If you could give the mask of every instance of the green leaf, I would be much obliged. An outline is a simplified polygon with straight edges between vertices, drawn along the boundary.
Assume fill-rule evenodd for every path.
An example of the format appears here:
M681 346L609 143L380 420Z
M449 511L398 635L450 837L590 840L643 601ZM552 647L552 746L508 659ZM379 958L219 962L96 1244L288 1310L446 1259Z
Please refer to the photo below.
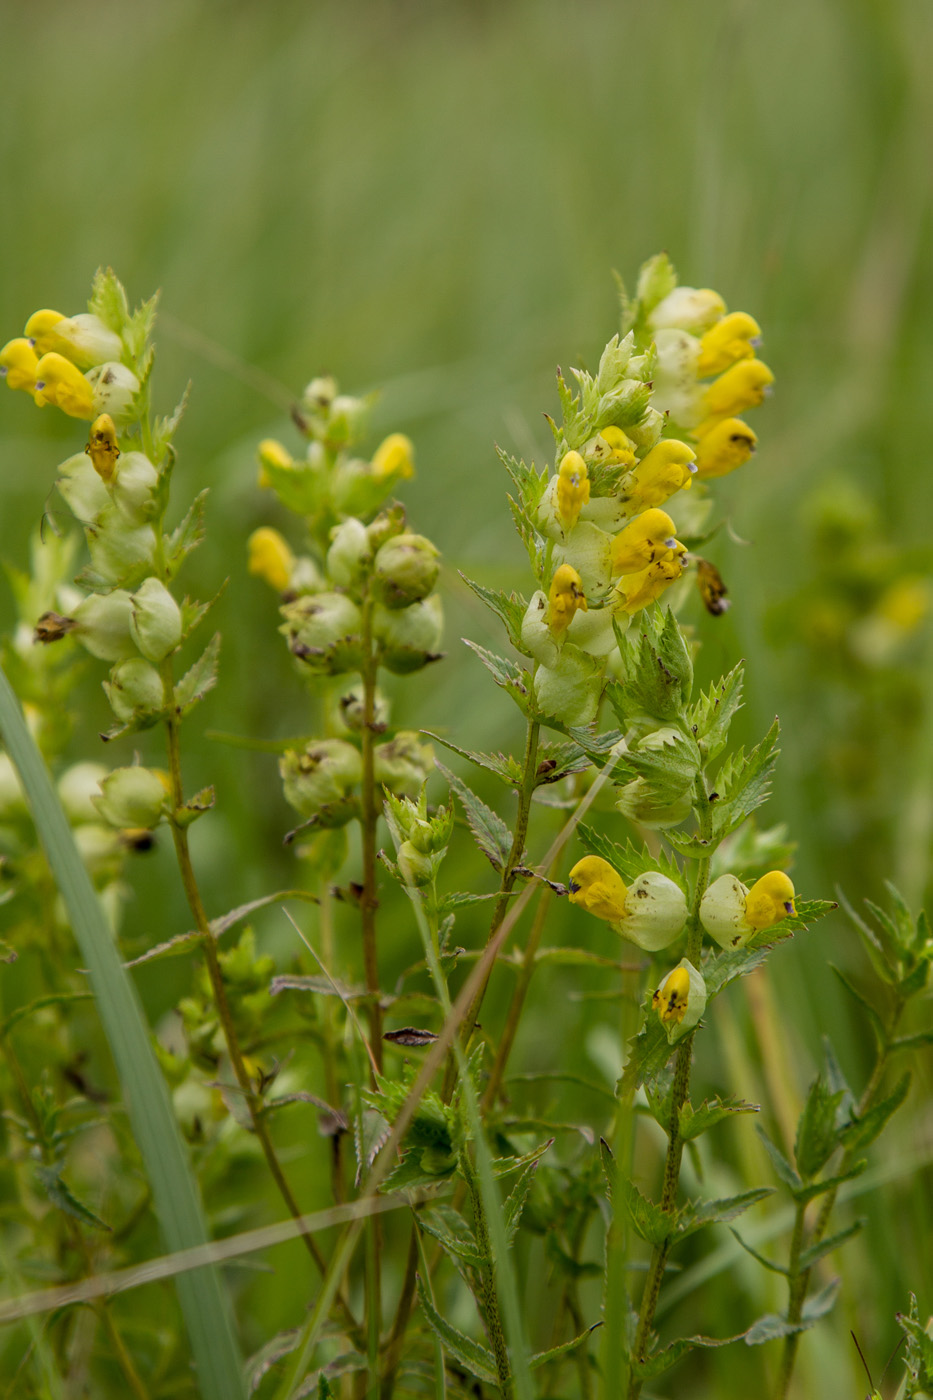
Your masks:
M792 920L786 919L756 934L744 946L712 954L704 960L701 968L709 999L718 994L734 980L751 972L763 963L773 947L793 936Z
M16 1025L36 1012L50 1006L61 1005L77 1001L94 999L94 993L89 991L55 993L45 995L15 1009L0 1024L0 1041L2 1041Z
M520 786L523 778L522 767L513 756L500 753L489 753L464 749L438 734L428 730L420 731L434 741L479 767L493 773L511 786Z
M468 639L464 637L465 644L477 655L498 685L509 693L524 714L529 714L531 707L531 681L528 673L522 670L514 663L491 652Z
M152 1189L156 1211L168 1253L208 1243L197 1187L162 1076L154 1054L147 1025L132 983L120 963L119 954L45 765L31 738L5 676L0 673L0 730L28 797L39 834L67 910L117 1068L131 1124ZM198 1372L198 1383L205 1400L245 1400L245 1386L230 1307L216 1268L205 1266L177 1276L176 1285Z
M681 1213L669 1212L645 1196L631 1179L617 1174L616 1186L636 1233L650 1244L660 1246L669 1238L680 1232Z
M663 734L663 742L658 743L657 736L650 736L658 746L649 746L647 740L640 746L629 750L619 760L616 782L627 781L634 776L643 777L650 785L653 796L660 806L678 802L685 793L693 788L702 764L698 749L693 739L674 729Z
M214 634L201 656L175 685L175 704L177 712L184 717L216 684L218 671L221 633Z
M170 445L186 408L190 392L191 386L190 380L178 404L170 415L155 418L152 431L154 460L157 465L161 461Z
M634 883L645 871L657 871L669 878L686 892L684 877L677 861L662 849L653 854L645 844L638 848L628 839L623 847L582 821L576 829L580 839L588 853L600 856L613 866L627 883Z
M914 1050L923 1048L933 1043L933 1029L922 1031L905 1036L897 1038L890 1043L890 1050Z
M521 641L521 626L527 607L527 601L514 591L507 595L502 591L490 589L471 579L461 571L460 576L468 587L498 616L505 626L511 643L519 652L524 650Z
M778 756L779 723L776 718L765 737L746 755L743 749L727 756L715 780L718 799L713 808L713 840L717 843L734 830L755 810L765 802L770 794L770 778Z
M834 1279L818 1293L807 1299L803 1306L800 1321L796 1323L789 1323L782 1317L776 1314L769 1314L760 1318L749 1328L744 1337L746 1344L750 1346L785 1337L808 1329L829 1312L833 1306L839 1286L840 1280Z
M584 772L590 767L590 760L581 746L574 741L560 742L540 741L538 748L538 766L536 772L536 782L538 786L556 783L569 775Z
M88 302L88 311L100 318L109 329L122 336L130 316L128 301L124 287L111 268L104 269L98 268L94 275L91 296Z
M840 1138L847 1151L857 1151L870 1145L880 1134L890 1118L905 1100L911 1083L911 1075L908 1071L899 1081L892 1093L882 1101L876 1104L859 1117L855 1117L841 1129Z
M829 1191L833 1190L845 1182L861 1174L867 1166L867 1161L863 1159L848 1170L836 1175L800 1187L793 1191L796 1201L806 1203Z
M534 1354L529 1359L529 1369L535 1370L547 1363L566 1355L574 1350L587 1340L592 1333L603 1325L602 1321L598 1322L576 1337L547 1351Z
M454 1327L436 1311L419 1276L417 1282L420 1306L429 1325L445 1349L479 1381L494 1387L497 1383L496 1363L492 1353Z
M710 1128L724 1119L736 1114L760 1113L759 1106L735 1099L723 1100L717 1097L710 1102L706 1101L695 1109L685 1102L680 1114L679 1130L681 1138L685 1141L693 1141Z
M159 297L158 292L145 301L129 316L123 331L124 343L131 357L138 363L143 356L143 374L151 372L152 349L147 350L147 344L154 328Z
M165 559L168 578L174 578L188 554L199 545L205 536L204 519L204 510L208 491L206 488L197 495L183 520L173 532L165 537Z
M438 762L436 766L462 804L470 829L479 848L487 857L495 869L502 871L508 860L512 845L512 837L503 820L489 808L453 773Z
M642 264L639 272L636 291L641 317L647 316L650 311L677 287L677 274L667 253L661 252L651 257Z
M803 1178L811 1178L823 1167L840 1141L836 1126L837 1110L842 1099L844 1091L831 1092L822 1077L818 1076L812 1083L798 1122L794 1151L797 1168Z
M830 963L830 967L842 985L865 1012L874 1033L876 1041L879 1047L884 1046L886 1039L885 1027L878 1012L864 994L860 992L846 974L834 964Z
M780 1180L795 1194L803 1185L802 1181L796 1170L768 1135L760 1124L756 1124L756 1129Z
M497 454L510 476L518 492L524 509L529 515L533 515L542 498L549 479L549 472L546 467L539 473L533 464L529 467L525 463L497 447Z
M828 1237L804 1250L799 1257L798 1266L800 1272L804 1272L809 1269L825 1256L833 1252L849 1239L859 1232L865 1223L865 1218L858 1218L850 1225L832 1236Z
M693 681L692 662L676 620L669 609L665 612L657 605L640 613L638 631L633 628L618 636L619 646L618 679L607 686L607 697L624 728L647 717L661 722L686 721L684 706L688 702Z
M742 1249L767 1269L785 1276L789 1276L790 1272L788 1268L769 1259L757 1251L745 1241L742 1238L736 1230L730 1227L730 1231Z
M523 1169L503 1205L503 1216L507 1240L511 1244L519 1227L520 1219L538 1167L538 1161L529 1164Z
M708 1224L725 1222L731 1220L759 1201L774 1193L774 1188L764 1187L749 1190L734 1196L700 1203L690 1203L686 1209L683 1221L677 1228L678 1238L684 1238Z
M480 1269L487 1262L478 1247L474 1233L453 1209L437 1204L418 1213L416 1218L420 1228L439 1242L448 1254Z
M45 1192L52 1205L83 1225L100 1229L109 1232L112 1227L105 1223L78 1200L63 1181L57 1168L40 1163L34 1169L36 1178Z
M744 677L744 666L740 663L706 692L701 695L688 714L688 721L705 762L709 762L719 754L726 743L732 720L741 706Z
M658 1015L653 1013L650 991L645 999L643 1023L638 1033L629 1043L629 1056L619 1083L620 1095L629 1094L657 1076L677 1050L677 1045L669 1042Z

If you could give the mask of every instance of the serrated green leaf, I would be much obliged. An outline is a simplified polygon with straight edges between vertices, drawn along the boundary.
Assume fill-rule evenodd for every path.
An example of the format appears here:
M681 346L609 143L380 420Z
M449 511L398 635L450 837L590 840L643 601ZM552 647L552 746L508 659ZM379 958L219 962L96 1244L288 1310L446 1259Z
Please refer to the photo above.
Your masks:
M512 845L512 837L504 821L481 801L457 776L438 762L436 766L460 801L476 843L496 870L502 871L508 861Z
M478 1380L486 1384L495 1386L497 1382L495 1358L491 1352L455 1328L436 1311L419 1276L417 1282L420 1306L429 1325L445 1349Z
M690 1350L713 1348L727 1345L744 1339L746 1334L742 1333L726 1338L712 1338L701 1335L676 1339L659 1352L653 1353L643 1360L633 1362L633 1367L637 1376L642 1380L654 1379L668 1370Z
M657 871L670 879L686 892L684 876L676 860L661 849L653 854L645 844L638 848L628 839L623 847L586 823L581 822L576 829L582 844L589 853L597 855L608 861L617 870L626 883L634 883L645 871Z
M525 463L497 447L497 455L511 477L525 509L531 515L540 503L549 479L549 471L545 467L540 473L533 464L529 467Z
M175 706L180 715L185 715L216 685L219 663L219 654L221 642L221 633L214 634L201 656L175 685Z
M770 794L770 778L778 756L779 722L775 719L767 734L747 755L742 749L726 758L715 780L718 799L713 808L713 840L718 842L737 828L749 815L766 801Z
M861 1174L867 1166L867 1161L863 1160L857 1163L849 1170L817 1182L809 1183L794 1190L793 1195L798 1202L807 1203L828 1191L833 1190L845 1182Z
M839 1279L834 1279L826 1287L806 1301L803 1305L800 1322L791 1324L777 1314L768 1314L758 1319L744 1335L745 1343L750 1346L785 1337L808 1329L829 1312L833 1306L840 1283Z
M501 591L490 589L473 580L461 571L460 576L464 582L485 605L498 616L505 626L511 643L517 650L522 651L521 638L521 626L527 607L527 601L514 591L508 595Z
M109 329L122 336L130 314L125 289L111 268L104 269L98 268L94 275L91 296L87 305L90 313L99 317Z
M774 1188L763 1187L749 1190L734 1196L700 1203L690 1203L683 1214L683 1220L677 1229L678 1238L686 1237L708 1224L726 1222L734 1218L759 1201L774 1193Z
M545 1352L536 1353L529 1358L529 1369L534 1370L548 1363L573 1351L586 1341L593 1331L602 1326L602 1322L598 1322L576 1337Z
M617 1175L616 1185L634 1230L645 1241L655 1246L660 1246L669 1238L680 1232L682 1212L670 1212L645 1196L631 1179Z
M573 741L563 742L540 741L538 748L538 764L536 772L536 785L541 786L558 782L569 775L584 772L590 767L590 760L580 745Z
M717 995L734 980L751 972L761 965L774 947L793 936L792 921L787 919L753 936L744 946L715 953L704 959L700 969L705 980L708 999Z
M34 1169L35 1176L52 1205L83 1225L109 1232L112 1228L98 1217L77 1199L62 1179L58 1169L45 1164L37 1164Z
M447 1253L456 1258L480 1269L487 1261L479 1250L474 1234L462 1219L451 1209L442 1210L439 1205L435 1205L429 1209L419 1212L416 1218L421 1229L438 1241Z
M199 545L205 536L204 517L205 506L208 490L204 489L195 498L185 517L176 529L164 538L166 571L169 580L176 575L188 554Z
M145 301L128 317L123 333L123 339L127 350L141 371L141 378L147 377L151 370L153 355L152 348L147 345L154 327L159 297L156 292L152 297Z
M530 677L514 663L498 656L468 639L464 638L464 642L479 658L497 684L512 696L522 713L529 714L532 704L532 695Z
M629 1043L629 1056L619 1083L620 1095L628 1095L657 1076L677 1050L677 1046L670 1043L658 1015L653 1013L650 992L645 1000L642 1026L637 1034Z
M811 1084L804 1107L799 1118L794 1148L795 1160L798 1171L805 1180L811 1178L823 1167L838 1145L839 1139L836 1127L837 1111L844 1091L831 1092L822 1077L818 1076Z
M187 406L191 385L189 380L178 404L170 415L155 418L152 431L153 445L153 456L156 465L161 461L170 445Z
M538 1167L538 1161L529 1164L523 1169L503 1205L503 1216L507 1240L511 1244L519 1227L520 1219Z
M795 1194L803 1185L799 1174L765 1131L761 1124L756 1124L756 1129L769 1157L780 1180Z
M639 627L618 635L619 644L618 679L606 686L608 700L625 729L647 717L664 724L680 720L686 726L685 708L692 686L692 664L674 615L657 605L639 614Z
M538 1162L553 1144L554 1139L551 1138L530 1151L519 1156L504 1157L492 1159L491 1166L493 1174L497 1179L509 1175L513 1172L524 1170L527 1166Z
M804 1250L799 1257L798 1266L799 1272L804 1272L809 1269L825 1256L833 1252L849 1239L859 1232L865 1223L865 1218L859 1218L850 1225L832 1236L828 1237Z
M910 1088L911 1073L904 1074L891 1094L843 1127L840 1134L840 1138L847 1151L857 1151L871 1144L880 1134L890 1118L904 1101Z
M636 289L636 295L639 302L641 315L646 316L653 308L677 287L677 274L666 251L654 255L643 263L639 271Z
M760 1253L747 1243L736 1230L730 1227L730 1231L742 1249L767 1269L788 1277L790 1272L787 1267L769 1259Z
M712 1102L706 1101L695 1109L685 1103L680 1113L679 1130L681 1138L685 1141L692 1141L716 1124L733 1115L761 1112L759 1106L735 1099L720 1100L717 1096Z
M522 767L513 756L500 753L491 753L468 750L460 747L437 733L427 730L421 730L424 735L477 766L493 773L511 786L520 786L523 778Z
M701 754L706 762L716 757L725 746L732 720L741 706L744 681L744 667L741 663L701 695L689 713L688 722L698 744Z

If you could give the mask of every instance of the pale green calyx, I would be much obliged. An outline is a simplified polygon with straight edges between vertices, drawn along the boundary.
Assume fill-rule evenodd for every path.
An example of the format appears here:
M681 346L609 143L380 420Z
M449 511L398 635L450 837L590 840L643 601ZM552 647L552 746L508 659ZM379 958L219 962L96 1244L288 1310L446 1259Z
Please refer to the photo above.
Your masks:
M151 662L159 663L180 644L182 636L182 615L178 604L163 583L157 577L148 577L133 596L130 630L142 655Z
M167 793L162 778L156 772L140 766L118 768L109 774L100 782L100 795L94 798L94 805L106 821L116 828L141 828L150 829L156 826L164 813Z
M374 753L374 771L375 781L397 796L413 798L417 797L434 765L434 755L432 745L421 742L418 734L413 731L399 731L393 739L376 747Z
M626 891L624 915L614 926L622 936L647 951L654 951L667 946L679 936L686 922L688 910L684 893L674 881L659 872L644 872Z
M754 931L746 916L746 900L749 889L733 874L726 874L720 877L707 888L700 905L700 920L705 930L716 943L726 949L740 946L745 943Z
M549 607L547 595L539 589L532 595L521 624L521 640L524 651L542 665L552 667L557 665L560 654L560 646L549 624Z
M75 636L90 654L102 660L116 661L135 656L137 648L130 630L132 611L132 598L126 591L117 589L107 594L90 594L81 602L72 615Z
M400 609L422 600L432 592L439 572L439 552L431 542L421 535L404 533L390 538L378 551L375 557L373 572L373 582L377 599L390 609Z
M286 621L280 629L287 638L291 652L317 673L336 674L358 668L363 659L362 630L362 616L356 604L344 594L335 591L303 595L282 607L281 612Z
M380 663L395 674L407 674L439 659L443 628L443 610L440 596L436 594L402 609L390 609L377 604L373 611L373 635L378 645Z
M99 815L95 799L99 796L101 783L108 775L108 769L103 765L92 762L83 762L71 766L60 777L57 784L59 797L70 823L75 824L97 822Z
M327 555L327 571L333 582L342 587L353 587L361 581L372 558L372 546L365 526L361 520L351 517L334 528L331 533L331 542Z
M556 666L539 666L534 679L535 700L540 711L557 719L565 724L582 726L591 722L596 716L603 683L602 668L598 662L571 643L565 643Z
M348 740L328 739L308 745L303 751L287 750L279 762L286 800L303 817L312 819L322 827L340 827L351 819L358 811L358 802L352 791L362 780L362 760L359 752Z
M124 723L144 727L151 725L161 716L164 708L164 690L161 676L152 664L140 657L119 662L111 671L109 681L102 684L116 718Z

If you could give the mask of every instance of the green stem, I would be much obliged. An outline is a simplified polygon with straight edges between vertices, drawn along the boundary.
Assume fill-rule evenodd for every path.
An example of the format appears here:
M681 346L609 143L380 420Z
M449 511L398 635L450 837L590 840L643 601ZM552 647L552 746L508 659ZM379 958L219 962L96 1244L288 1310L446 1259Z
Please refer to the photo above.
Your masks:
M327 1102L338 1112L340 1111L340 1090L337 1072L337 1053L339 1038L336 1021L336 1008L333 997L324 997L322 1053ZM332 894L328 883L325 879L321 884L319 895L319 927L321 943L321 959L329 971L334 965ZM345 1199L342 1159L342 1133L338 1130L331 1135L331 1166L332 1190L335 1202L339 1204Z
M406 1268L396 1314L388 1341L380 1391L381 1400L391 1400L395 1385L396 1376L402 1353L402 1349L415 1294L419 1246L417 1218L413 1214Z
M371 1049L374 1062L380 1072L382 1068L382 1016L376 940L375 916L378 905L376 885L376 839L378 815L374 767L375 729L375 700L378 662L373 650L372 623L373 601L368 595L363 604L363 628L364 664L362 673L363 695L361 819L363 882L360 904L364 967L367 990Z
M487 1330L495 1358L499 1385L503 1400L508 1400L512 1393L512 1378L509 1358L496 1289L491 1239L478 1181L468 1152L465 1147L460 1154L461 1170L468 1187L474 1212L474 1227L478 1249L484 1261L480 1269L480 1298Z
M668 1130L669 1140L665 1163L661 1205L663 1210L672 1210L676 1203L684 1144L680 1131L680 1115L689 1092L694 1030L683 1040L678 1049L671 1095L671 1113ZM642 1298L633 1352L629 1368L628 1400L637 1400L642 1383L635 1375L635 1363L645 1357L672 1239L669 1235L661 1244L654 1247ZM700 905L708 885L712 850L708 848L698 865L688 926L686 957L695 967L699 966L702 948L703 929L700 920ZM709 844L712 839L712 810L704 776L700 773L696 780L696 806L700 836Z
M522 965L514 991L481 1105L485 1112L494 1106L517 1032L521 1014L535 966L535 960L553 893L549 886L544 886L540 895L525 950Z

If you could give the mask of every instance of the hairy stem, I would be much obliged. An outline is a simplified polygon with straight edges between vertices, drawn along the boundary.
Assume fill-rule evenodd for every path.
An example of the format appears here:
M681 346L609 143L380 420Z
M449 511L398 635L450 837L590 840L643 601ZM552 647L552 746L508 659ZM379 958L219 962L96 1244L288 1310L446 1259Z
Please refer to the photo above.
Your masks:
M496 1288L492 1246L479 1183L467 1150L463 1148L460 1155L461 1170L469 1188L474 1216L474 1228L478 1247L484 1261L480 1269L480 1287L479 1294L487 1330L495 1359L499 1385L503 1400L508 1400L512 1393L512 1374Z
M374 1063L380 1072L382 1068L382 1016L376 938L376 910L378 906L376 887L376 839L378 815L374 768L375 726L375 700L378 663L373 650L372 623L373 601L368 595L363 604L363 642L365 658L362 672L363 694L361 821L363 880L360 907L364 968L368 997L367 1007L370 1031L370 1046Z

